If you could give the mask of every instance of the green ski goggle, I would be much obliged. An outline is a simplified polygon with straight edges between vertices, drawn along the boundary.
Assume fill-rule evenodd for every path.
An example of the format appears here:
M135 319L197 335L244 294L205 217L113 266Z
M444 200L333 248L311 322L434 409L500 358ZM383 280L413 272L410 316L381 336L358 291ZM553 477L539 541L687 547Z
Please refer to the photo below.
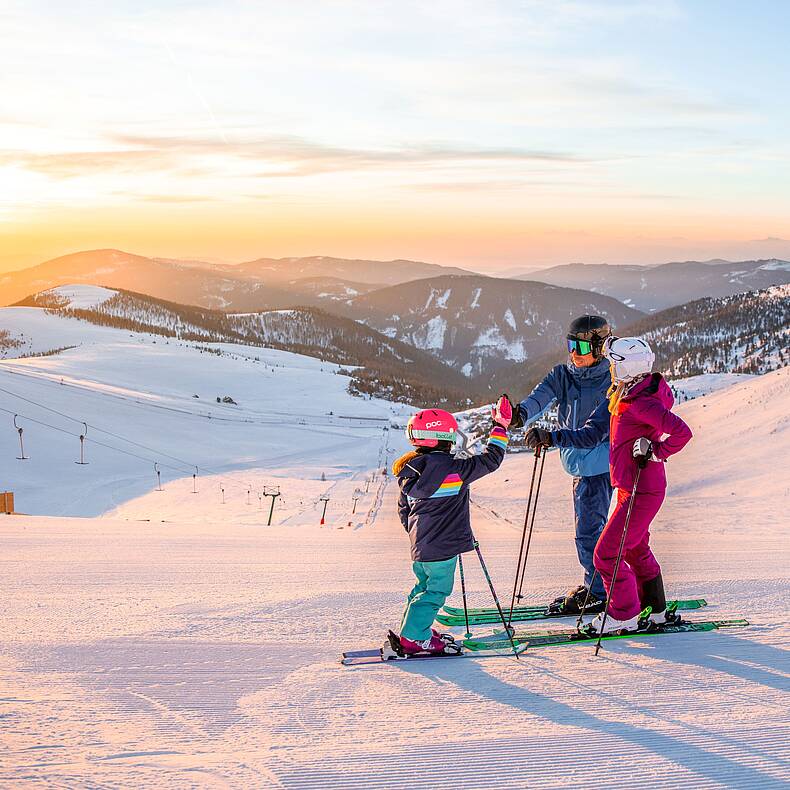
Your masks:
M592 353L593 349L592 343L590 341L574 339L567 339L568 349L569 353L575 352L580 355L586 355Z

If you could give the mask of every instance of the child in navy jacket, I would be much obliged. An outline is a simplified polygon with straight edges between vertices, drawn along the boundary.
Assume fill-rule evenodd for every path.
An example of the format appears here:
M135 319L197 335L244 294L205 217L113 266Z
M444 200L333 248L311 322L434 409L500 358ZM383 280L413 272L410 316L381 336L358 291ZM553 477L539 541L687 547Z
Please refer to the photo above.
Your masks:
M400 648L406 654L460 652L460 647L446 640L432 628L434 618L452 591L458 555L475 549L469 510L469 484L498 468L503 461L508 442L507 429L512 415L507 398L502 398L491 412L495 423L483 454L466 459L456 459L450 454L458 426L452 414L435 408L422 411L410 418L407 430L409 441L416 449L395 461L392 467L400 488L398 504L399 517L410 538L412 565L417 581L409 596L400 627Z

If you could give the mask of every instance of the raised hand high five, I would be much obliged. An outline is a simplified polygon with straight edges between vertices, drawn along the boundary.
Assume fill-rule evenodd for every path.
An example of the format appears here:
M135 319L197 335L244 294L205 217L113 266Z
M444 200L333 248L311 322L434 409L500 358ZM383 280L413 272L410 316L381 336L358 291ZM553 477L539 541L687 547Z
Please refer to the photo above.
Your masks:
M507 430L513 418L513 413L510 401L507 395L502 395L497 402L492 408L492 418L493 422Z

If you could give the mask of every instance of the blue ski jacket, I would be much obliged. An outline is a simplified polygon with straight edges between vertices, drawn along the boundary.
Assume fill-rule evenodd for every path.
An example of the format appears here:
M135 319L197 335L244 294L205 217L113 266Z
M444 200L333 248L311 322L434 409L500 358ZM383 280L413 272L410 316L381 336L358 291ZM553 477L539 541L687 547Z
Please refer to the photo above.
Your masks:
M524 425L532 422L542 414L556 401L558 405L559 428L573 430L582 426L600 403L606 401L606 394L611 383L611 376L608 364L603 360L597 364L586 368L578 368L570 362L555 366L546 376L518 406ZM591 446L581 447L560 447L560 454L563 467L570 475L585 477L603 474L609 471L609 446L607 429L602 438Z
M416 562L431 562L445 560L474 549L474 538L471 527L469 507L469 484L497 469L503 461L508 442L507 431L496 425L492 430L483 454L466 459L457 459L445 452L436 451L425 454L408 453L393 463L393 473L397 476L400 489L398 508L400 520L410 538L412 559Z

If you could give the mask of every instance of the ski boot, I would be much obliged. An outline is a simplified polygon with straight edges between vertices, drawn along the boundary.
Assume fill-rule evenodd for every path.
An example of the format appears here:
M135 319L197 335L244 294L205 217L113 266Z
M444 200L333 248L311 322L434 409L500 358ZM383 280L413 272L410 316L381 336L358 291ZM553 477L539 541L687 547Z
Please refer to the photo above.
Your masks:
M555 598L552 602L552 604L558 604L564 601L567 597L572 597L581 592L582 593L586 594L587 589L584 585L580 585L570 590L566 593Z
M681 617L677 612L677 603L673 603L662 611L658 612L651 612L648 617L651 623L655 626L656 630L660 630L663 626L679 624L683 622Z
M662 575L659 573L656 577L642 584L641 591L641 602L644 610L651 609L647 616L652 626L659 630L664 625L680 623L681 618L676 612L677 604L667 607Z
M603 623L604 617L604 612L601 612L589 622L579 628L579 632L590 637L596 637L600 635L623 635L629 633L635 633L646 630L646 622L643 611L630 619L620 620L612 617L611 615L607 616L605 624ZM604 630L601 631L602 624Z
M596 614L603 611L605 604L605 600L598 599L595 595L589 594L587 586L581 585L569 591L566 595L556 598L549 606L546 611L546 616L564 616L579 615L583 611L587 614Z
M397 658L406 658L417 655L456 655L462 652L461 644L454 642L448 643L439 637L432 635L430 639L421 642L417 642L398 635L391 631L388 634L388 641L382 649L382 658L385 660Z
M406 655L429 654L456 654L461 652L461 645L455 642L446 642L442 638L432 635L430 639L420 642L413 641L402 636L399 638L402 649Z

